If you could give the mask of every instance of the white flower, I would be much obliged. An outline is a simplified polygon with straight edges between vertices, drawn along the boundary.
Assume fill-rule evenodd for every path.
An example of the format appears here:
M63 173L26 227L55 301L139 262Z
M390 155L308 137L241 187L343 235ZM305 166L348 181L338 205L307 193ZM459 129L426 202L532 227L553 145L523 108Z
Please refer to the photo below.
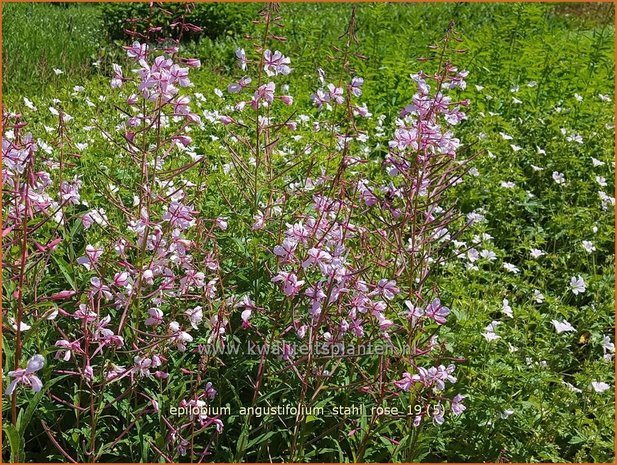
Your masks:
M501 187L506 188L511 188L515 187L515 183L510 181L502 181L501 183Z
M488 342L496 340L501 338L495 332L496 327L502 323L498 321L494 321L490 323L490 324L486 326L485 331L483 335Z
M575 332L576 330L570 323L565 320L560 321L556 320L552 320L551 322L554 326L557 332L557 333L568 332Z
M600 176L596 176L595 179L598 184L602 187L606 187L607 185L606 179L604 177Z
M543 303L545 299L545 297L538 289L534 290L532 299L537 303Z
M565 138L569 142L575 142L581 144L583 144L583 139L581 135L577 134L573 134Z
M590 241L584 240L586 241L582 241L582 246L587 253L591 253L596 250L596 249L592 242Z
M570 383L563 381L564 385L570 390L573 392L580 393L582 392L582 390L577 388L573 385Z
M603 338L602 346L605 353L610 352L614 353L615 351L615 345L611 342L610 337L605 335Z
M609 389L610 389L610 385L606 383L602 382L594 381L591 384L591 385L595 392L600 393L601 393Z
M580 275L576 277L572 277L570 281L570 288L572 292L576 295L580 293L584 293L586 290L586 284L581 276Z
M502 312L508 316L508 317L513 318L513 312L508 300L509 299L503 299L502 306Z
M490 250L485 249L481 251L480 252L480 257L490 261L494 261L497 257L495 253L494 252Z
M512 273L517 274L520 272L519 268L512 264L507 262L506 262L503 264L503 268Z
M21 332L31 329L31 326L22 321L19 326ZM8 318L8 319L11 325L14 330L17 330L17 325L15 320L11 317Z
M534 259L536 259L546 254L545 252L539 249L534 248L530 250L530 256Z
M514 410L508 409L506 410L504 410L500 415L500 416L502 419L506 419L510 416L514 414Z
M592 163L594 167L596 167L601 166L605 164L604 162L597 159L593 157L591 157Z
M555 171L552 173L552 177L555 182L560 185L565 183L565 177L562 173Z
M56 75L60 75L63 74L63 71L59 69L55 68L53 68L53 70Z
M579 102L582 102L583 101L583 97L577 93L574 94L575 99Z
M33 102L26 97L23 97L24 104L30 109L34 111L38 110L37 109Z

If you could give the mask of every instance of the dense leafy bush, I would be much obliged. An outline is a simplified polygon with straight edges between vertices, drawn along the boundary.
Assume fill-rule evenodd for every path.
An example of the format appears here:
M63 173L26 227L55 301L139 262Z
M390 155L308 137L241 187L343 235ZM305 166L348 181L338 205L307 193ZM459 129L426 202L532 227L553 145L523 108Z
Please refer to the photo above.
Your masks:
M198 3L187 8L187 4L167 3L162 8L154 6L144 2L129 2L127 3L108 3L102 4L102 19L106 33L111 40L122 40L126 37L125 29L132 29L136 26L140 32L145 32L148 26L162 28L161 35L166 36L177 35L177 28L171 27L174 22L183 17L185 21L197 25L204 30L197 32L188 30L184 35L184 40L194 40L204 36L212 39L242 33L254 18L260 6L254 3ZM147 20L147 25L142 23L136 24L131 21L135 19Z

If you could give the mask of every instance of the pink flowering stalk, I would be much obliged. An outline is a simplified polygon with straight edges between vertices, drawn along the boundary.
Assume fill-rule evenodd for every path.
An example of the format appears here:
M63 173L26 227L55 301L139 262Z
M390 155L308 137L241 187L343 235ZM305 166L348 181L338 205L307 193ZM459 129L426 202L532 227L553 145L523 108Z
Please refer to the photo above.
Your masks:
M457 159L457 151L461 144L450 129L466 117L462 110L468 103L446 95L448 91L464 88L466 74L444 60L434 74L419 73L413 77L417 88L411 102L399 113L384 163L384 176L369 169L368 155L359 149L371 135L363 127L372 115L361 99L365 80L354 73L350 65L354 41L352 19L340 77L332 81L323 69L318 70L320 86L310 98L315 109L314 117L284 111L286 106L294 104L293 96L288 94L285 77L293 71L293 61L272 45L281 38L272 32L274 11L266 10L263 17L264 41L255 46L254 55L241 48L236 51L241 77L227 88L234 102L229 113L218 117L228 133L226 145L232 155L233 181L249 188L246 197L251 206L253 235L273 244L268 247L277 263L267 278L278 289L282 298L275 306L286 310L272 315L267 308L261 313L268 331L262 342L281 341L285 347L297 340L311 348L319 344L382 344L393 349L403 340L409 349L396 357L396 363L382 364L374 373L357 375L363 392L380 402L408 394L408 404L447 404L446 383L455 383L454 364L449 362L436 333L447 321L449 309L440 301L436 285L426 286L432 269L445 260L444 245L459 232L447 230L456 217L451 206L441 205L447 201L446 193L458 182L466 164ZM311 354L301 359L288 350L282 358L296 372L300 382L300 406L316 401L314 394L336 378L330 362ZM294 131L301 125L311 125L313 137L287 151L282 139L294 140ZM300 441L304 424L300 417L294 426L291 449L292 460L302 460ZM241 305L243 329L252 328L253 309ZM427 418L422 413L409 422L408 441ZM267 359L262 359L253 399L258 398L262 378L268 370ZM258 277L262 268L255 248L252 253L253 275ZM357 456L362 457L372 427L362 437ZM434 379L420 376L437 370L439 377ZM459 397L452 409L460 412L463 401ZM442 47L444 55L452 35L450 31ZM441 414L429 420L439 424L445 421ZM255 284L252 297L260 296L261 289Z
M108 398L144 397L153 383L168 383L172 380L170 360L196 349L195 334L206 333L212 345L223 343L226 303L222 298L219 251L214 233L223 223L202 215L195 205L201 203L203 192L192 180L205 159L193 154L191 128L201 125L201 118L191 109L191 98L184 92L191 84L188 71L200 65L198 60L178 57L178 46L136 40L125 48L130 68L115 64L109 89L125 102L113 131L99 126L101 137L121 154L117 161L118 172L110 171L106 178L93 180L96 192L91 203L80 199L84 184L74 163L66 161L72 151L87 150L87 144L76 145L70 138L69 120L62 111L56 111L59 122L51 156L43 158L35 137L25 131L27 125L18 114L3 113L3 250L5 283L13 283L13 300L3 310L13 324L15 369L8 374L12 380L5 392L11 396L11 421L16 424L18 399L24 394L16 386L23 384L38 392L46 381L37 372L42 367L41 356L32 357L26 369L20 368L24 333L37 323L37 330L53 346L52 376L64 375L64 382L80 386L75 396L72 387L51 394L56 401L73 408L77 417L90 427L83 438L87 460L95 461L102 450L97 443L97 421L115 406ZM207 453L208 446L198 446L197 435L219 434L224 426L220 418L200 419L199 428L186 428L181 417L165 419L171 441L163 456L178 456L178 443L190 443L190 454ZM205 391L208 402L214 399L214 388L204 380L208 370L198 370L194 385L182 395L198 402ZM71 289L45 287L45 268L52 266L52 274L72 276ZM136 415L152 415L158 411L156 399L150 397ZM134 185L120 175L127 166L133 173ZM62 242L69 234L84 237L80 250L79 241ZM186 31L189 26L178 21L174 26ZM58 443L60 453L71 455ZM181 379L187 374L174 372Z

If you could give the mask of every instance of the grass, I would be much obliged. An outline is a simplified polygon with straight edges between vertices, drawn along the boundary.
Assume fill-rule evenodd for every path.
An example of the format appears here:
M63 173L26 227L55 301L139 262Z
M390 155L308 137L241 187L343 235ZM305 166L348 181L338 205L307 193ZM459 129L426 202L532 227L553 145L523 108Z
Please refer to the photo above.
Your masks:
M53 93L59 82L66 82L67 78L76 85L82 84L97 70L92 64L99 59L101 50L105 40L100 15L100 6L96 4L81 4L9 3L3 5L2 35L3 79L2 88L4 94L39 95ZM61 78L54 73L54 68L62 70L64 74Z

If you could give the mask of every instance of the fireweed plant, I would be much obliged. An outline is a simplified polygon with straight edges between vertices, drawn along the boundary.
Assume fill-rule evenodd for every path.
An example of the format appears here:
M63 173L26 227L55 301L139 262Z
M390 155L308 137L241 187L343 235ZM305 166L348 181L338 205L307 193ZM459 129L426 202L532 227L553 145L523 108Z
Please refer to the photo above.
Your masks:
M471 156L461 157L463 147L454 132L470 103L456 97L468 74L449 60L457 53L458 37L451 26L424 64L433 70L410 75L417 89L389 127L383 118L374 126L370 109L362 101L363 78L355 74L355 15L332 60L316 71L315 88L311 96L293 96L285 77L294 72L292 57L287 56L276 5L268 5L255 23L256 32L237 53L237 76L225 91L235 100L223 110L195 110L190 73L201 61L181 56L180 39L157 38L158 29L135 19L126 47L127 64L113 64L108 98L88 106L114 105L114 118L94 118L86 124L93 137L92 149L112 153L110 163L93 163L80 155L89 145L72 139L73 117L63 110L61 101L48 109L55 119L51 144L29 131L28 122L18 113L3 112L3 261L5 304L4 335L8 436L12 460L23 462L26 439L44 453L83 463L111 460L204 461L213 455L228 429L238 434L234 459L271 458L268 441L276 427L289 445L275 456L290 461L310 461L313 445L326 437L339 437L341 459L363 461L368 447L377 439L388 442L392 460L413 460L425 425L440 425L465 411L465 391L457 385L457 358L438 337L450 311L433 272L452 255L448 246L475 217L460 218L450 193L465 173ZM365 414L320 420L316 409L333 407L363 405ZM240 407L269 408L288 404L296 409L262 418L253 411L238 415ZM57 423L36 420L36 410L43 397L52 403ZM202 155L206 132L227 149L216 157ZM234 390L231 412L220 414L221 392ZM372 157L365 142L371 138L383 141L383 157ZM181 34L199 28L178 17L171 23ZM232 351L247 342L261 348L256 356ZM241 373L231 384L224 372ZM185 408L186 414L174 416L171 409ZM371 353L348 351L369 346Z

